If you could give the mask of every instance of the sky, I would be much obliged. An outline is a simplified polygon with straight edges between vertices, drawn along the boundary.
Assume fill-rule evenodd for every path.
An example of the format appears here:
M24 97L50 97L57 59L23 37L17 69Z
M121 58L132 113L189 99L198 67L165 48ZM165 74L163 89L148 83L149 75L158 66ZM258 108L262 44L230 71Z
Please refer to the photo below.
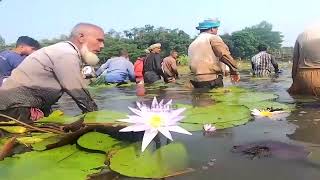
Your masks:
M73 26L79 22L89 22L101 26L106 31L113 29L117 31L127 30L136 27L142 27L148 23L156 27L177 28L187 32L191 37L196 36L198 32L195 28L202 19L217 17L221 20L221 25L218 34L231 33L249 26L255 25L264 20L272 24L275 31L280 31L284 36L283 46L293 46L296 38L309 24L316 22L320 22L320 0L305 0L301 1L289 0L181 0L160 0L156 1L148 0L44 0L2 0L0 3L0 35L5 39L6 43L14 43L19 36L23 35L27 35L39 40L44 39L50 39L64 34L68 35Z

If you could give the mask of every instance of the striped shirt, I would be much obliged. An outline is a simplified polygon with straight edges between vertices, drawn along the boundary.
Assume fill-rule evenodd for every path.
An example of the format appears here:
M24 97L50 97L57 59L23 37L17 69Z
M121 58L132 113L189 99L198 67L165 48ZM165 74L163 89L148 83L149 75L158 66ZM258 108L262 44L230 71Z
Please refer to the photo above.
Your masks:
M262 51L252 57L251 61L253 73L254 76L262 77L265 76L270 76L273 68L274 68L275 72L278 72L278 65L275 61L274 57L270 54L265 51Z

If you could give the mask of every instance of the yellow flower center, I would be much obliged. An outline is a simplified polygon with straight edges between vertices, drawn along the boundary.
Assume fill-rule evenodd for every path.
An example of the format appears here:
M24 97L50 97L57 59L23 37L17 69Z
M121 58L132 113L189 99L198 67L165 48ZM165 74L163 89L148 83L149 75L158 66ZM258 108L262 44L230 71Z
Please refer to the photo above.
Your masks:
M261 116L270 117L272 116L272 113L268 111L262 111L260 112Z
M149 121L150 125L154 128L156 128L160 127L163 123L162 117L158 115L154 114L156 115L152 115Z

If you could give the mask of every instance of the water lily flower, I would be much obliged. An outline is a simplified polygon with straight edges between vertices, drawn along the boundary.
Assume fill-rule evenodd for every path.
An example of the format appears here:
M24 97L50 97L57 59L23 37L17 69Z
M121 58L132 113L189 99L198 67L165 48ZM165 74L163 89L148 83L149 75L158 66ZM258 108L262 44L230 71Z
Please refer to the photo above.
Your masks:
M180 115L186 108L171 109L172 100L168 101L165 105L162 99L159 104L155 96L154 98L151 107L147 107L146 105L137 102L138 109L129 107L129 109L136 115L128 115L128 119L123 119L117 120L123 122L131 123L133 124L118 131L122 132L134 132L145 131L142 142L142 152L143 152L156 135L160 132L166 137L171 140L173 140L170 131L184 134L191 135L191 133L184 129L178 126L177 123L185 117Z
M253 109L252 111L251 109L251 114L258 117L265 117L273 119L281 119L281 118L286 116L287 115L285 111L277 111L263 110Z
M207 132L212 132L216 131L216 127L210 124L205 124L203 127L204 131Z

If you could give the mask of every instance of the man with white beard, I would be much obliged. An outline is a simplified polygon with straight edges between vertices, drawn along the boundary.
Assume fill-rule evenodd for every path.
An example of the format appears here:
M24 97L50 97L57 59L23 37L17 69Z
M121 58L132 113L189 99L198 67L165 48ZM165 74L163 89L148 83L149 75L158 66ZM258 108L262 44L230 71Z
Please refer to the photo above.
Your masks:
M64 92L70 95L84 113L97 110L97 106L91 97L88 91L81 72L81 67L83 64L92 65L96 65L99 60L96 54L99 53L104 46L104 33L103 29L95 25L86 23L78 23L72 30L69 41L60 42L36 51L25 59L12 73L0 89L0 113L27 122L31 122L36 120L51 113L51 106L58 101ZM0 116L0 121L4 121L9 120Z

